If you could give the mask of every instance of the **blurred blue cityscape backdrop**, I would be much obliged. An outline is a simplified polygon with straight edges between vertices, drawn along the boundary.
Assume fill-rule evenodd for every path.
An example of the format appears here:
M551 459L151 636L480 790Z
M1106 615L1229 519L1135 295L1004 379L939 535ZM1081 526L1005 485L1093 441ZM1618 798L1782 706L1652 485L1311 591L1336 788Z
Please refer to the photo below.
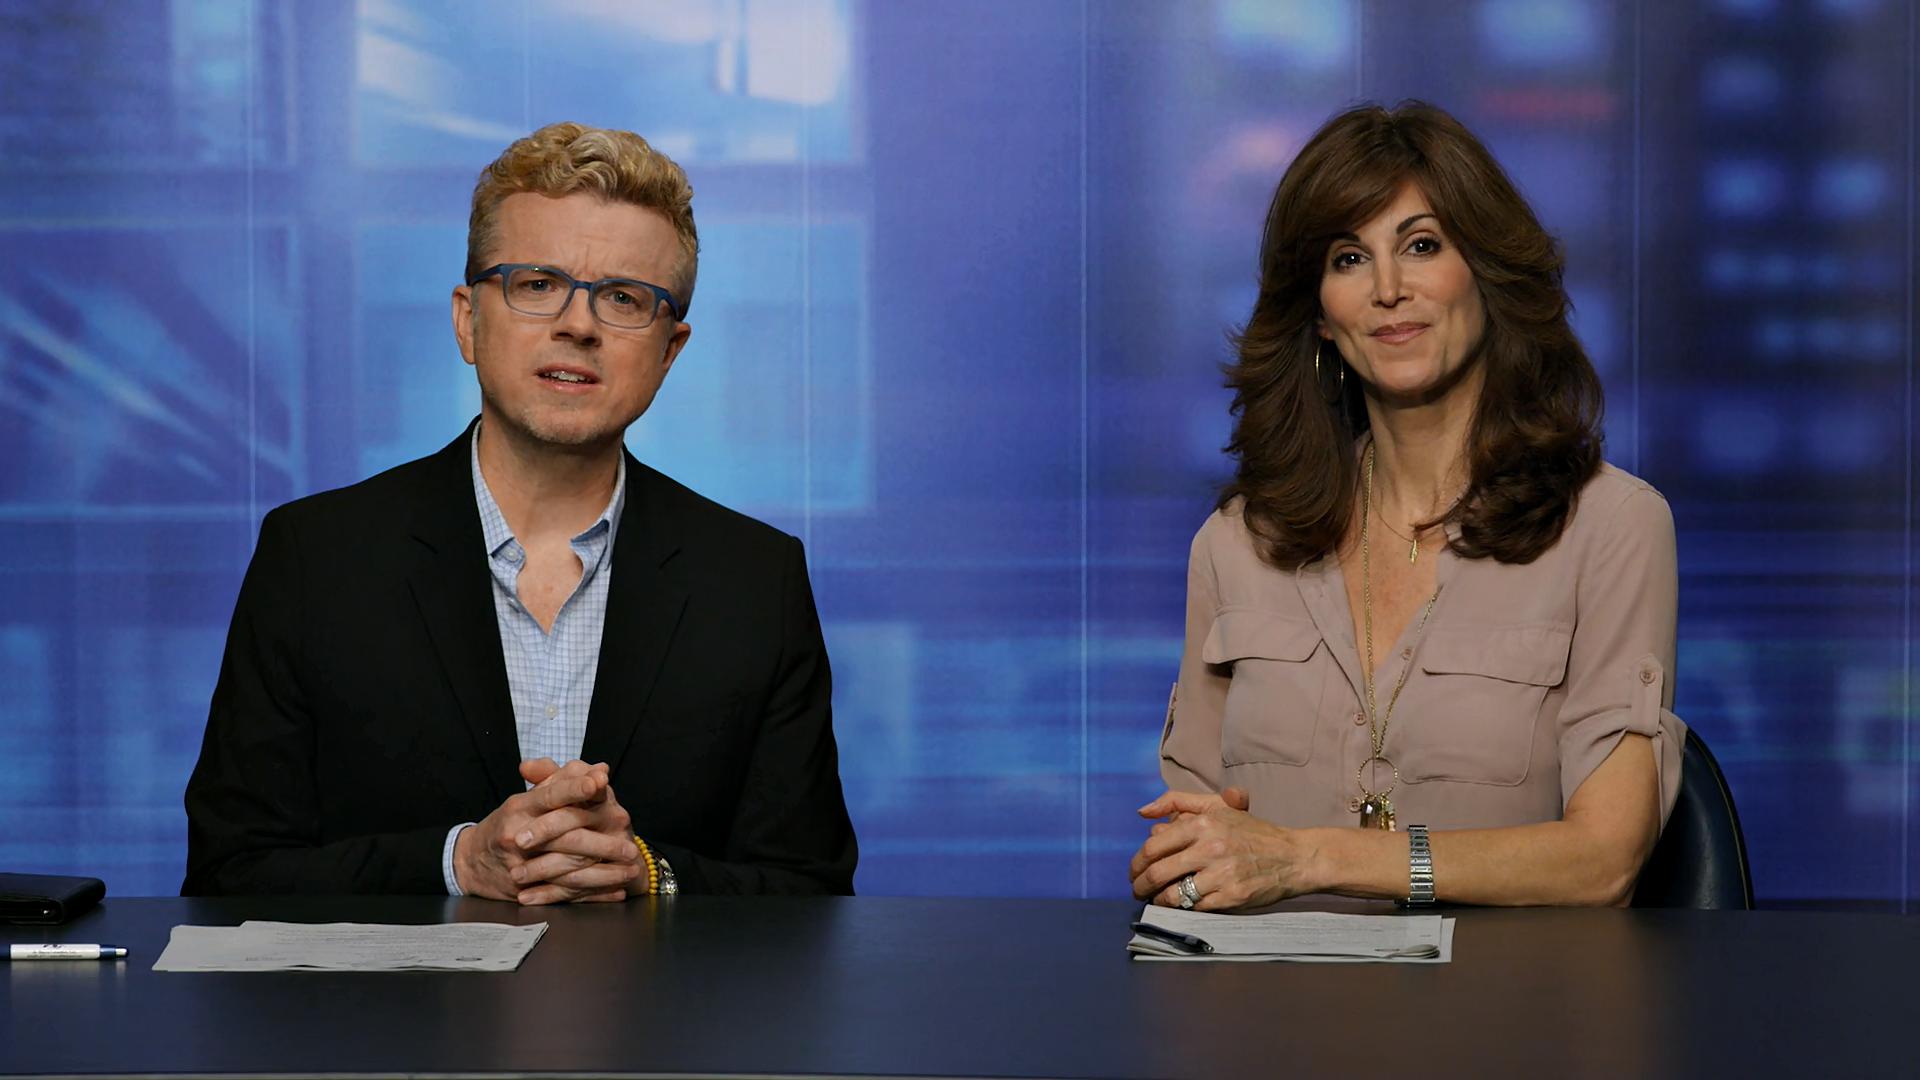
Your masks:
M558 118L639 130L688 167L705 247L692 346L629 443L650 464L806 539L836 677L836 720L866 893L1118 896L1142 829L1132 811L1158 791L1154 744L1179 652L1186 548L1226 470L1225 334L1250 310L1260 223L1274 183L1309 133L1352 100L1424 97L1454 111L1488 140L1567 248L1578 326L1607 384L1609 458L1664 490L1679 520L1682 588L1677 710L1713 744L1739 798L1762 902L1920 903L1913 718L1916 12L1911 0L1177 0L204 0L0 0L0 616L0 868L100 874L119 895L175 892L185 859L181 791L196 754L231 606L264 511L441 447L478 408L447 323L474 176L510 139Z

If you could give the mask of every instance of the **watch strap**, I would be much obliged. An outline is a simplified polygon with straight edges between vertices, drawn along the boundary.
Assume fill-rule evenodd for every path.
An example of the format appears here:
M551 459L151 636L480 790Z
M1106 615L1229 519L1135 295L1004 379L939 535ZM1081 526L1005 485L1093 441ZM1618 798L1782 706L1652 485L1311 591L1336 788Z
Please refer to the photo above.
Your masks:
M1435 900L1433 866L1428 827L1424 825L1409 825L1406 830L1409 844L1409 892L1402 904L1406 906L1424 906L1433 904Z

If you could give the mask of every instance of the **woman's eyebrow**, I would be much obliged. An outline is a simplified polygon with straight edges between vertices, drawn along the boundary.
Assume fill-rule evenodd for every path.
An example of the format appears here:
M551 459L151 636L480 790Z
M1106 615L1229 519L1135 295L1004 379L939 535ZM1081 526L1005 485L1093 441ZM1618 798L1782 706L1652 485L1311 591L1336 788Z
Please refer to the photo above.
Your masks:
M1413 224L1424 218L1432 218L1437 222L1437 214L1429 211L1423 211L1404 219L1395 229L1395 235L1404 234ZM1327 241L1329 243L1345 240L1359 243L1360 239L1356 233L1349 231L1328 234Z

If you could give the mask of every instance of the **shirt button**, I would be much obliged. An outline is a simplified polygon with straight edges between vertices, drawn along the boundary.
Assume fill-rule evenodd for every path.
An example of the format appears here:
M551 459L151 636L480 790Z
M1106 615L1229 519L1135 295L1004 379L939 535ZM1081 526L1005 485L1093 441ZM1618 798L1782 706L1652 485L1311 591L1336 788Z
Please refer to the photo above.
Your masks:
M545 714L547 718L552 719L557 715L557 707L551 704L545 707Z
M1411 648L1402 649L1401 656L1402 659L1410 659L1412 652Z
M1366 725L1366 717L1364 712L1356 712L1353 716L1353 723L1356 725Z
M1646 685L1650 685L1656 680L1656 675L1654 671L1650 670L1643 670L1640 675L1641 682Z

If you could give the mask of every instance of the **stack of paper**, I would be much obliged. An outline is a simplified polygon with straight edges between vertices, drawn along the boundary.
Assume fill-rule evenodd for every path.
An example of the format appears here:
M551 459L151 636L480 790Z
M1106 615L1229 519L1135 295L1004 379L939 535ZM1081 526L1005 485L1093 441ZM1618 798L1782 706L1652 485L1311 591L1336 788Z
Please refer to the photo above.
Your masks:
M427 925L390 925L350 923L306 924L250 920L237 927L175 926L154 970L180 972L313 970L320 971L396 971L400 970L513 971L546 931L547 924L515 925L470 922Z
M1143 911L1127 950L1137 960L1194 960L1449 963L1455 919L1432 915L1356 915L1319 912L1286 912L1256 915L1232 915L1150 906Z

